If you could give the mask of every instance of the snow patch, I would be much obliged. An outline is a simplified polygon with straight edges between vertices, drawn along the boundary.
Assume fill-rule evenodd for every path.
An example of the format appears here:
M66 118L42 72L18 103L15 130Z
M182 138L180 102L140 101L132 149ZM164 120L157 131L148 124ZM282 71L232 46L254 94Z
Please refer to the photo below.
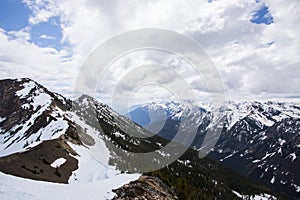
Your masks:
M277 152L279 153L277 154L281 154L282 157L282 148L280 147Z
M264 140L268 138L265 134L264 136L259 139L260 140Z
M275 176L274 175L270 181L271 184L274 184L275 180Z
M26 133L35 122L35 121L47 108L47 106L44 106L37 112L33 114L29 120L27 120L25 124L21 124L14 127L9 131L1 135L5 138L10 136L10 132L21 129L11 137L4 143L2 142L5 140L1 140L0 147L0 156L4 156L23 151L28 150L28 146L31 148L40 144L40 141L55 139L59 137L66 132L69 123L62 118L59 118L55 121L51 121L47 126L38 130L38 132L34 133L27 137L25 133Z
M287 142L283 139L279 138L278 140L280 145L281 146L285 144Z
M121 174L116 176L109 179L101 180L90 183L64 184L55 183L39 181L36 181L4 174L0 172L0 199L11 200L20 199L24 200L43 199L50 199L63 200L67 199L78 200L86 199L93 200L103 200L112 199L115 195L112 190L120 187L130 182L138 179L140 175L138 174Z
M51 103L51 99L50 95L49 95L45 93L40 93L39 95L34 97L34 102L32 104L34 108L34 110L39 106L45 105L49 105Z
M300 193L300 186L297 185L293 183L291 185L294 187L297 193Z
M1 117L0 118L0 123L6 120L5 116L4 118L2 117Z
M125 135L122 134L118 132L116 132L113 134L117 137L120 137L124 140L126 140Z
M31 82L27 82L23 84L23 86L24 88L16 92L16 95L20 97L21 98L25 98L36 85L34 82L30 81Z
M79 165L78 169L74 171L69 179L68 183L73 183L77 182L84 183L90 183L96 181L107 179L117 176L121 172L114 166L109 166L110 152L101 138L98 131L86 124L74 113L68 113L72 115L72 119L82 128L87 131L87 134L95 140L95 144L91 146L85 147L80 145L76 145L70 142L67 143L78 153L78 156L74 156L78 161L78 165Z
M231 157L237 153L237 151L234 151L233 153L227 156L222 159L220 159L221 162Z
M295 153L293 153L288 156L291 157L292 161L293 162L297 157Z
M261 161L262 160L257 160L259 159L252 161L252 163L257 163Z
M55 168L59 167L65 163L66 161L66 159L64 158L59 158L53 162L50 166L53 168Z
M266 193L261 194L249 195L244 195L239 193L235 191L232 191L236 196L244 200L269 200L271 199L276 200L277 198L269 194L264 194Z
M253 117L255 119L260 122L260 123L269 127L273 125L274 123L274 122L268 119L266 118L268 117L266 117L260 113L258 113L256 112Z
M78 161L78 165L79 165L78 169L74 171L69 179L68 183L74 183L78 182L83 183L90 183L92 182L111 178L121 173L117 170L116 170L114 166L109 166L108 163L104 163L99 160L96 156L91 153L89 149L80 145L75 145L69 142L67 143L80 155L75 157ZM108 155L104 155L105 158ZM101 150L98 151L101 152Z

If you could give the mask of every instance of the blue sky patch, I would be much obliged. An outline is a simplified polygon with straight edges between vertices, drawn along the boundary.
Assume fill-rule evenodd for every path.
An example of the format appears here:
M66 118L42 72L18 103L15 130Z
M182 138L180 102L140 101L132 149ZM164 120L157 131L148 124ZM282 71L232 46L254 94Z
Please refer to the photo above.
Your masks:
M29 19L32 14L31 10L29 9L27 5L20 0L0 0L0 27L6 31L19 31L22 29L27 27L26 31L29 31L30 35L30 41L37 45L41 47L51 47L61 51L66 44L61 44L62 34L62 30L60 24L61 23L59 17L52 17L46 22L39 23L34 25L29 24Z
M266 24L268 25L274 22L273 19L273 18L269 12L269 8L267 6L263 5L257 10L256 10L252 16L252 19L250 20L252 23L261 24Z
M43 47L50 47L58 49L56 50L60 50L62 49L64 44L61 44L62 35L62 31L60 26L59 17L51 17L47 22L43 22L33 26L31 29L31 41L35 43L37 45Z
M0 0L0 28L1 28L7 31L19 30L27 26L28 24L28 20L30 15L30 11L28 7L20 0Z

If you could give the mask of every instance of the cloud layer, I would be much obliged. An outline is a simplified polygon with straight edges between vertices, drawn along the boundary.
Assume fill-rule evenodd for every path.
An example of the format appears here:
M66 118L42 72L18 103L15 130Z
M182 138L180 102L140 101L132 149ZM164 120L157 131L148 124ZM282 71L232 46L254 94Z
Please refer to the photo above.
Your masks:
M29 7L32 13L28 21L28 26L21 30L12 31L0 30L0 77L30 77L46 85L51 89L72 96L74 85L78 71L90 53L100 44L115 35L138 28L155 28L170 29L191 37L203 47L214 62L219 72L228 96L245 95L270 95L274 94L299 96L300 75L300 26L300 1L292 0L287 3L281 0L260 1L250 0L217 0L210 2L194 0L186 1L173 0L165 1L154 0L150 1L114 1L82 0L74 1L68 0L62 1L54 0L50 1L24 0L25 4ZM63 36L60 43L65 44L63 50L57 50L52 47L43 48L30 41L31 33L31 26L50 20L53 17L59 17ZM107 82L111 84L99 86L102 97L107 96L122 74L130 69L128 65L136 62L143 64L152 63L162 58L146 54L145 56L132 57L115 68ZM204 82L194 77L192 72L185 71L183 65L178 70L200 95L206 91ZM258 17L257 12L263 7L267 7L269 12L267 17L272 17L273 23L253 23L253 17ZM166 74L158 73L158 80L170 81ZM172 58L167 63L183 62L175 58ZM44 39L54 39L45 34Z

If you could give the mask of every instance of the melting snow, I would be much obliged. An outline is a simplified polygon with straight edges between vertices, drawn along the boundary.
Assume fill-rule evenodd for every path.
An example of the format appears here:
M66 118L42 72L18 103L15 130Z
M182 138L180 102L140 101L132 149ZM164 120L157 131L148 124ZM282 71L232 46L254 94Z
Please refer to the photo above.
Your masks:
M293 162L297 157L295 153L293 153L289 155L291 158Z
M43 106L50 105L51 101L51 96L45 92L42 88L39 89L34 91L33 95L27 99L31 102L29 103L23 104L22 107L24 109L29 109L31 105L33 106L34 110L39 106ZM25 98L29 95L30 91L34 89L36 86L37 85L33 82L31 81L23 84L24 88L16 92L16 95L20 97L21 98Z
M11 130L4 134L4 136L9 136L11 131L21 128L14 136L10 138L4 143L0 144L0 156L3 156L18 152L24 151L25 149L24 148L29 146L32 147L39 145L39 141L42 141L54 139L58 138L60 135L64 134L68 127L68 122L64 120L62 119L64 118L57 118L57 121L51 121L46 127L42 128L36 133L31 134L28 138L25 138L25 132L28 131L35 121L47 108L47 106L44 106L37 112L33 114L29 120L27 120L25 124L21 124L14 127ZM8 146L12 141L13 143L12 145L8 147ZM1 138L0 142L4 142Z
M280 145L281 145L281 146L285 144L287 142L283 139L279 138L278 140Z
M261 161L262 160L257 160L259 159L252 161L252 163L257 163Z
M25 98L29 93L36 85L34 82L30 81L31 82L27 82L23 84L24 88L16 92L16 95L20 97L21 98Z
M253 118L257 120L264 125L269 126L269 127L273 125L274 123L274 122L268 119L263 115L260 113L255 113L253 117L255 117Z
M277 154L281 154L282 157L282 148L280 147L277 152L279 153Z
M275 176L273 176L273 177L270 181L271 184L274 184L275 180Z
M120 137L124 140L126 140L125 135L122 134L118 132L116 132L113 134L117 137Z
M275 199L273 200L277 199L273 196L269 194L263 194L249 195L251 196L247 195L243 195L235 191L232 191L236 196L244 200L264 200Z
M60 158L56 160L50 165L50 166L54 168L60 167L62 165L66 162L66 159L64 158Z
M69 142L68 144L80 155L75 157L78 161L79 168L72 173L72 175L69 179L69 183L79 182L82 183L88 183L105 179L108 179L113 177L121 173L117 170L116 170L114 166L109 166L106 160L109 155L105 155L105 152L101 152L101 149L99 148L98 152L103 153L104 160L99 160L99 156L95 155L100 153L94 152L94 148L91 153L90 151L91 150L87 148L79 145L75 145Z
M51 99L50 95L49 95L45 93L40 93L39 95L34 97L34 102L32 104L34 108L34 111L38 106L49 105L51 103Z
M297 193L300 193L300 186L299 186L295 184L291 184L295 189Z
M257 160L252 161L252 163L257 163L262 161L269 157L271 157L275 155L276 153L277 152L269 153L267 152L265 156L262 158L260 159L262 160L257 159Z
M237 153L235 150L233 153L227 156L222 159L220 159L221 162L231 157Z
M4 121L5 120L6 120L5 116L4 118L0 117L0 123Z
M73 172L71 177L69 179L69 183L79 182L82 183L88 183L105 179L109 179L118 175L121 172L118 170L116 170L115 166L109 166L110 151L107 148L103 140L99 137L99 133L94 129L86 124L82 121L81 121L79 117L73 113L70 114L74 115L72 117L76 122L77 124L87 131L88 135L92 137L95 142L95 144L87 148L80 145L76 145L72 143L68 143L79 155L74 157L79 161L79 168Z
M113 198L115 194L111 190L117 188L129 182L139 178L140 174L122 174L113 166L109 166L110 153L98 132L80 120L74 113L68 112L71 118L80 126L87 131L88 135L93 138L95 144L84 146L76 145L69 142L68 144L79 154L75 157L78 161L79 168L73 172L69 180L69 184L62 184L31 180L7 175L0 173L0 199L12 200L13 199L64 199L92 199L109 199ZM11 151L15 151L24 150L23 143L28 140L35 140L38 136L42 140L59 136L64 133L68 125L67 121L64 121L63 118L57 118L57 121L52 121L44 128L35 134L31 135L27 140L22 139L13 145ZM59 158L50 165L54 167L60 166L67 161L63 158ZM27 124L23 124L22 135L30 126ZM33 142L29 147L39 144L41 142ZM51 114L55 115L60 110L58 110ZM39 115L35 113L34 119ZM4 152L0 149L1 155ZM33 122L35 120L28 120ZM22 134L19 130L18 133Z
M264 135L264 136L259 139L259 140L263 140L267 139L267 136Z

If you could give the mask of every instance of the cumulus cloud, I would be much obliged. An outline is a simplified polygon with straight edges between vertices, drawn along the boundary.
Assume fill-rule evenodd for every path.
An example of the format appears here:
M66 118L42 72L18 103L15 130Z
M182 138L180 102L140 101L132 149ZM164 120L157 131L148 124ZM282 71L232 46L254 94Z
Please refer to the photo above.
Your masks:
M38 81L53 90L57 92L65 93L67 96L72 95L72 91L69 85L70 82L74 82L76 77L76 71L73 66L74 63L70 62L63 62L63 57L68 56L68 52L64 51L58 51L53 48L42 48L32 43L28 42L27 36L23 36L24 34L22 30L21 33L14 32L12 37L12 32L7 32L1 29L0 30L0 77L5 78L17 78L28 77ZM21 35L21 38L16 36Z
M63 35L62 42L69 41L70 45L61 51L50 48L41 48L29 42L30 30L26 29L14 32L0 31L0 49L1 77L28 76L59 90L60 87L64 88L62 93L71 93L74 81L80 68L90 53L100 44L113 36L129 30L148 27L174 30L190 37L202 45L215 64L222 79L227 94L243 95L248 94L286 94L299 95L299 90L296 86L300 84L299 76L300 27L295 25L300 23L300 1L292 0L288 3L278 0L262 0L257 2L253 0L216 0L212 2L193 0L187 2L178 0L162 1L115 1L81 0L75 1L67 0L63 1L53 0L42 1L38 0L23 0L32 12L28 23L34 25L47 21L52 17L59 17ZM98 90L104 98L110 92L121 78L133 68L145 64L159 63L175 67L176 71L182 75L192 87L200 93L206 90L205 81L199 80L192 70L186 70L186 65L172 57L151 57L151 53L143 56L134 56L119 63L107 71L106 81L98 86ZM250 22L256 11L263 6L268 6L269 15L273 17L273 24L257 24ZM160 72L152 75L161 83L173 83L173 75ZM132 89L132 84L127 82L123 89ZM48 78L51 73L53 77ZM49 39L45 34L44 38Z

